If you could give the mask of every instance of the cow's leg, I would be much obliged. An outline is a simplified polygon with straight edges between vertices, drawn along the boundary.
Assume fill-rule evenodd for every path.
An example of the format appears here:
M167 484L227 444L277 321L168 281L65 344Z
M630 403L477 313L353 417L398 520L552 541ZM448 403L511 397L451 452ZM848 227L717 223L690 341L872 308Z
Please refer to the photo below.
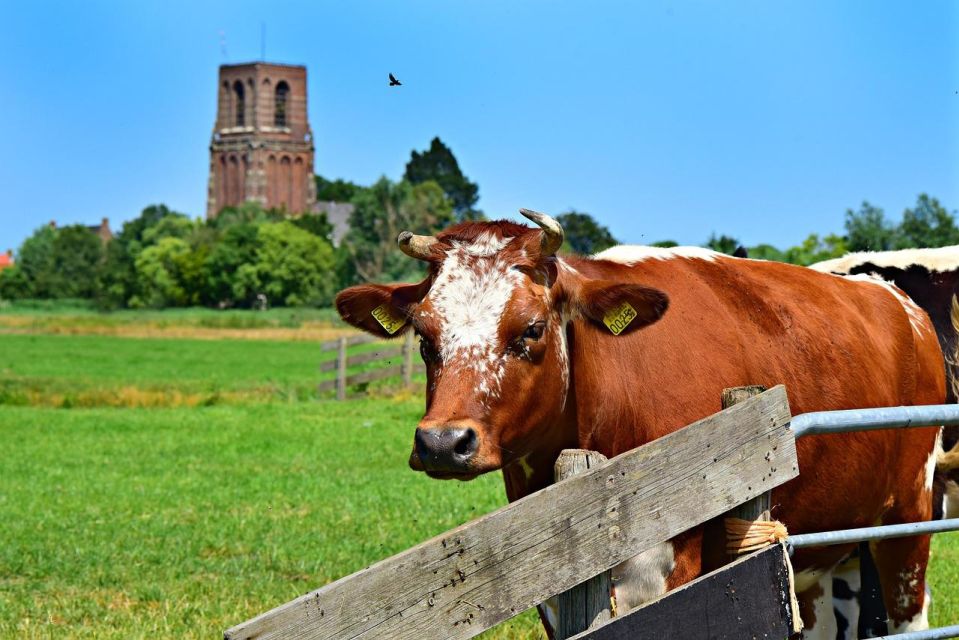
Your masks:
M643 605L673 589L698 577L702 571L702 546L703 532L702 527L697 527L683 533L669 541L656 546L618 565L612 569L613 594L617 615L622 615L626 612Z
M882 600L882 591L878 573L869 544L864 542L859 544L861 584L859 602L859 638L869 638L888 635L887 617Z
M952 472L947 478L945 483L944 500L943 509L945 518L959 518L959 472Z
M836 640L838 631L837 622L833 606L833 575L831 569L820 569L800 571L795 577L796 588L800 614L804 627L802 635L803 640Z
M858 553L853 553L837 566L832 573L832 584L833 606L837 629L836 640L853 640L858 637L858 625L860 608L859 601L861 590L860 565L860 558Z
M929 536L914 536L916 537L883 540L872 543L871 547L880 577L883 593L883 599L888 618L889 634L894 634L928 629L928 609L929 599L926 594L925 575L929 552Z

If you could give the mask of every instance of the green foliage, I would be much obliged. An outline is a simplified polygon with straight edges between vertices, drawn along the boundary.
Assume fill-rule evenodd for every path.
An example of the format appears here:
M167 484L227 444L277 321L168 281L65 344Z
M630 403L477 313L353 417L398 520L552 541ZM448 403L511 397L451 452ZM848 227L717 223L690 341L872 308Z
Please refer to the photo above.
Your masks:
M350 202L353 197L364 188L350 181L339 179L331 181L319 175L314 176L316 187L316 200L322 202Z
M784 252L769 244L760 244L747 249L749 258L765 260L785 262L787 261Z
M53 295L54 285L54 242L56 235L56 231L52 226L45 225L40 227L29 237L22 244L17 256L16 267L24 283L23 295L17 297L44 298L54 298L59 296Z
M315 214L311 213L307 213L290 220L294 225L310 233L315 236L331 241L333 233L333 226L329 221L327 215L324 213Z
M184 271L190 252L190 246L183 240L176 237L164 237L156 244L147 247L136 256L135 267L138 279L138 293L131 298L129 304L134 308L146 306L157 308L169 306L188 306L192 301L185 285Z
M382 177L371 187L357 194L353 201L355 209L350 218L350 230L341 244L343 261L342 274L344 283L385 280L390 281L421 279L424 273L423 264L406 256L396 249L396 238L401 231L407 230L417 234L432 234L449 225L454 220L451 203L437 183L429 181L414 185L406 180L396 183Z
M902 221L899 226L896 240L897 248L938 247L959 244L959 233L954 216L949 213L939 202L936 198L932 198L924 193L918 196L915 208L905 210Z
M883 251L895 248L896 244L896 229L886 218L882 209L871 205L865 200L858 211L848 209L845 215L846 245L850 251Z
M72 225L58 229L45 225L36 230L21 246L16 264L13 268L6 269L0 277L0 296L7 298L41 298L45 299L86 298L92 297L95 292L95 274L103 259L103 248L100 237L83 225Z
M334 293L334 284L329 275L333 270L333 253L331 245L326 241L296 226L289 221L260 225L257 238L258 244L255 263L240 266L239 273L240 286L245 288L246 297L255 292L264 294L271 303L289 306L309 305L317 306L330 304Z
M707 241L706 246L712 250L731 255L740 245L738 240L730 236L724 234L718 236L714 233L712 233Z
M670 248L679 246L677 242L670 240L663 240L661 241L654 242L649 246L665 248Z
M617 240L613 237L608 228L600 224L588 213L571 210L557 216L557 220L563 227L566 240L573 251L582 255L591 255L618 244Z
M97 301L102 308L116 308L126 306L135 298L142 302L139 292L140 281L136 269L136 259L147 243L144 236L167 217L174 217L186 219L185 215L170 210L164 204L147 206L138 217L125 223L107 246L106 257L98 273L97 280ZM169 233L173 233L177 225L171 223Z
M436 136L431 142L429 149L422 152L412 151L410 160L405 167L404 180L416 185L431 181L437 183L450 201L457 220L474 220L482 218L482 212L474 208L478 200L478 185L468 180L462 172L456 159L451 150Z
M821 261L839 257L848 252L844 237L835 234L831 234L821 238L816 234L810 234L800 245L786 250L782 257L782 261L805 266ZM760 257L752 254L750 248L750 257Z

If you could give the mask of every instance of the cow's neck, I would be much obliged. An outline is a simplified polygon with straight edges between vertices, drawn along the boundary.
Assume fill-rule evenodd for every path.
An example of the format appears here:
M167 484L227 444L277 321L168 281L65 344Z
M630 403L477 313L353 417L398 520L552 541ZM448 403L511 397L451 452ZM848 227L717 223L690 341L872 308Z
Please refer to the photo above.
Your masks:
M553 483L555 461L563 449L580 447L576 417L576 396L572 381L572 362L570 359L570 383L564 408L556 423L540 430L540 433L550 433L551 437L543 439L535 450L503 469L503 474L507 498L512 502L541 489ZM567 349L571 347L571 332L567 329Z

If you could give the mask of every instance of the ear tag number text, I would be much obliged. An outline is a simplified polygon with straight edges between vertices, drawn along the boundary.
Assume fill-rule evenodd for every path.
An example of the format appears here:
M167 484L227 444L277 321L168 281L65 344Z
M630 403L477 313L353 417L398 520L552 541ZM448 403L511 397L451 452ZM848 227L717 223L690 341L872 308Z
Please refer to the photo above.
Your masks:
M607 313L603 318L604 323L614 335L618 335L636 318L637 314L634 308L627 302L623 302L620 306Z
M390 336L394 334L406 324L405 318L393 316L391 308L387 305L383 304L372 310L371 314Z

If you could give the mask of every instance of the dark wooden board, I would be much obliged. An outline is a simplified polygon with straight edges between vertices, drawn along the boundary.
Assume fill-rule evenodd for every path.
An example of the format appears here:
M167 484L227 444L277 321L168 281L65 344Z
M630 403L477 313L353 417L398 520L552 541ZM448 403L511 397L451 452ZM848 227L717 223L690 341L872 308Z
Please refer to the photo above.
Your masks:
M572 640L725 640L760 639L783 640L792 634L793 624L790 602L791 587L784 546L777 544L739 559L731 564L670 592L654 602L611 621L602 627L577 635Z

